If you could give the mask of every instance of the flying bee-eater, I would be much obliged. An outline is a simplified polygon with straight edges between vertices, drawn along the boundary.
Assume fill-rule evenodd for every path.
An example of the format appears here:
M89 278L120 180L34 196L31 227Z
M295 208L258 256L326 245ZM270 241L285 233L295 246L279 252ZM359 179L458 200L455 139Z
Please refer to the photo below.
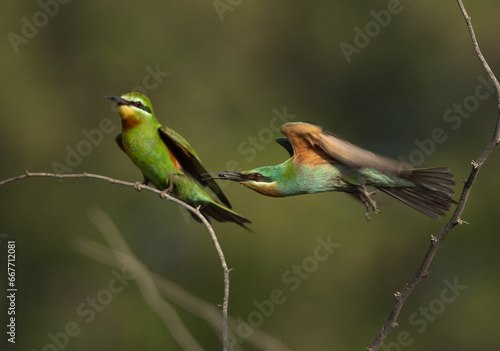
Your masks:
M105 96L118 104L122 125L122 131L115 139L118 145L141 171L144 177L144 184L152 183L157 189L170 193L179 199L195 207L200 207L200 212L208 219L212 218L220 222L233 222L249 230L245 224L252 222L231 210L231 204L213 179L203 179L202 174L207 172L194 150L184 138L173 130L160 124L156 118L150 101L144 94L133 92L118 96ZM209 187L217 196L222 204L214 200L206 193L202 187ZM192 214L193 218L200 221L198 217Z
M374 192L368 192L367 187L371 186L399 200L418 211L434 219L438 219L449 211L454 201L451 197L454 193L452 188L455 184L453 177L448 168L442 167L436 168L414 169L407 164L374 154L342 139L314 124L303 122L291 122L283 125L280 130L286 137L275 140L289 152L291 158L278 165L261 167L241 172L218 172L205 175L207 179L211 174L213 179L222 179L235 181L263 195L277 197L333 191L347 192L364 203L366 209L365 216L369 219L370 209L378 213L377 205L372 196Z

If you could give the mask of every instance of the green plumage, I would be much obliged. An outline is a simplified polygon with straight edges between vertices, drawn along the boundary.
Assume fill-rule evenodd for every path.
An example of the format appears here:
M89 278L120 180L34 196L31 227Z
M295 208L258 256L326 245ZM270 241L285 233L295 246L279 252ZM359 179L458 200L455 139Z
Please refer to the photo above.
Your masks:
M129 93L120 97L116 96L107 96L119 105L122 124L122 133L116 137L116 141L119 146L141 171L144 177L144 183L152 183L158 190L167 190L181 200L195 207L200 206L201 213L208 219L212 218L221 222L233 222L247 229L246 223L250 223L250 221L230 209L231 205L228 200L214 180L201 178L206 170L192 147L183 137L168 127L162 127L155 117L151 103L147 97L139 93ZM203 187L209 187L217 196L222 204L215 201L204 191ZM198 221L198 216L192 216Z

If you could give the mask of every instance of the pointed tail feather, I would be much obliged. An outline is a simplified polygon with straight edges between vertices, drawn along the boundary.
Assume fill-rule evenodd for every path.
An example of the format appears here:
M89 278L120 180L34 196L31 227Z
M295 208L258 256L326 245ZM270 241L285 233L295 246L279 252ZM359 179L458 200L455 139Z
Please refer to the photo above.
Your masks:
M452 188L455 184L453 177L448 168L440 167L442 168L436 168L418 169L412 170L406 174L400 174L399 176L410 181L416 185L413 187L402 187L398 188L394 187L378 187L376 188L399 200L418 211L434 219L438 219L443 216L451 209L451 205L456 203L451 197L455 193Z

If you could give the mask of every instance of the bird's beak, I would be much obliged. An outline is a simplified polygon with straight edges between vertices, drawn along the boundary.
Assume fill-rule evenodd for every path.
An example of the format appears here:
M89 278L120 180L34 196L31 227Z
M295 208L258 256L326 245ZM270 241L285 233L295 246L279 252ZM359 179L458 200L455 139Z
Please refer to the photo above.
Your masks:
M234 181L238 182L242 182L248 180L248 176L239 172L234 172L222 171L220 172L206 173L202 175L204 179L218 179Z
M122 98L118 96L106 96L103 98L106 98L116 102L119 106L124 105L128 105L130 104L129 101L125 100Z

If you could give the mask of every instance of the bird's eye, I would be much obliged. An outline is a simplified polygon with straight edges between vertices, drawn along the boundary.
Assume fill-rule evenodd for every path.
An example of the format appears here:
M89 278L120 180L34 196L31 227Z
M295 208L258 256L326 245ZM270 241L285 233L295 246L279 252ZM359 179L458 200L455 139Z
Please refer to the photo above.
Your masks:
M261 180L263 177L264 176L260 173L254 173L253 176L254 180Z
M134 107L135 106L139 108L143 105L142 104L140 101L135 101L134 103Z

